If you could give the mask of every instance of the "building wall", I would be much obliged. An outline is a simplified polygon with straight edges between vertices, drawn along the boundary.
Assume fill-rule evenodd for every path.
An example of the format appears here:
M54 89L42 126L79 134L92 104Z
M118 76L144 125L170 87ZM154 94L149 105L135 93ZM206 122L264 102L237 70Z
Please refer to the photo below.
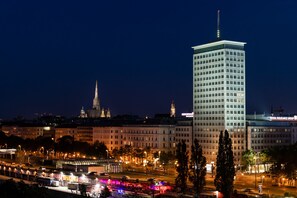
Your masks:
M77 127L59 127L55 129L55 141L59 140L58 139L63 137L64 136L69 136L74 137L75 140L77 140Z
M268 149L277 146L286 146L292 144L291 140L292 138L293 133L292 132L292 128L289 126L248 126L247 131L249 139L248 144L248 148L249 150L253 150L256 152L260 152L266 149Z
M53 130L51 127L41 126L35 126L31 127L25 126L2 126L2 130L5 134L9 136L12 135L20 137L26 139L35 139L39 136L43 136L44 135L44 131L47 132Z
M186 143L187 148L190 152L191 150L191 146L193 142L193 138L192 133L193 133L192 126L176 126L175 139L176 144L184 140Z
M86 142L90 144L93 144L93 127L87 126L80 126L78 127L77 128L77 135L75 136L75 140L77 141Z
M154 151L173 151L174 153L175 147L175 126L171 125L146 126L136 125L131 125L133 126L109 127L94 127L94 136L93 142L97 141L105 143L109 150L115 149L115 148L119 149L121 147L125 145L130 145L136 148L143 148L150 147Z
M291 129L292 127L291 131L292 135L291 140L291 144L293 144L297 143L297 127L294 123L294 125L292 125Z
M124 145L123 142L123 137L124 139L122 132L122 127L117 127L110 126L106 127L94 127L93 130L93 143L97 142L95 141L103 142L107 146L108 150L118 149L122 146Z

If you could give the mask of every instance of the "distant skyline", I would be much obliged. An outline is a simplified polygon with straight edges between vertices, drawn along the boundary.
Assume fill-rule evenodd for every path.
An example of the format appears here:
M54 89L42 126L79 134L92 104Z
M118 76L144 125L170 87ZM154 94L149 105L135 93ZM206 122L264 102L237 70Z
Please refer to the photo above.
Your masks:
M192 111L192 46L214 41L216 37L216 16L218 8L221 13L221 35L222 39L246 42L246 95L247 113L269 113L271 105L284 108L286 113L297 113L297 94L295 90L297 67L295 59L297 40L297 1L291 0L236 1L232 0L224 2L212 0L188 1L108 1L104 2L98 1L26 1L0 1L0 62L1 68L0 89L0 118L11 118L20 115L31 118L37 113L48 113L67 116L78 116L82 105L86 109L91 108L94 95L95 80L98 80L99 96L102 108L110 108L112 115L122 114L145 115L152 116L156 113L169 113L171 101L175 101L177 114Z

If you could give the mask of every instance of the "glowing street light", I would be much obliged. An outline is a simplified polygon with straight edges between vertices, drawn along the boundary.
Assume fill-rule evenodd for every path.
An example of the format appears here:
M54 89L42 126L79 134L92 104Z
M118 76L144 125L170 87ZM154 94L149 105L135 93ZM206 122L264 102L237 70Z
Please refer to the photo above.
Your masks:
M257 155L259 154L258 151L254 157L255 163L254 169L255 171L255 190L257 187L257 178L256 173L257 159L258 158Z
M107 155L107 172L109 172L109 159L108 158L109 158L108 154L108 150L106 150Z

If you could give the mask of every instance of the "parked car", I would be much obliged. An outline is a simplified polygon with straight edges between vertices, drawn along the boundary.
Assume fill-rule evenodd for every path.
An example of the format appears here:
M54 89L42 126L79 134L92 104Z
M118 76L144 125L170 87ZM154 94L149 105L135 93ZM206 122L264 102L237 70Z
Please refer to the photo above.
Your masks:
M123 181L128 181L126 180L132 179L128 176L124 175L122 178Z
M101 176L109 176L109 174L107 173L103 173L105 172L98 174Z

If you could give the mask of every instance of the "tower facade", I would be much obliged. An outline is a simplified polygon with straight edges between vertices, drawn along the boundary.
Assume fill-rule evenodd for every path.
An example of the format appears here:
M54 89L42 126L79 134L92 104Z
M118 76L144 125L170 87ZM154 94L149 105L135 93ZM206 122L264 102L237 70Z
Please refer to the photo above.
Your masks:
M176 110L175 106L174 101L172 101L170 111L170 117L176 117Z
M246 145L245 134L246 97L245 86L245 54L244 45L247 43L224 40L218 40L218 41L193 47L194 52L193 59L193 105L194 111L193 130L194 138L197 138L202 146L204 154L208 163L215 162L217 156L219 133L225 129L229 131L232 142L235 164L240 164L242 153L245 149Z

